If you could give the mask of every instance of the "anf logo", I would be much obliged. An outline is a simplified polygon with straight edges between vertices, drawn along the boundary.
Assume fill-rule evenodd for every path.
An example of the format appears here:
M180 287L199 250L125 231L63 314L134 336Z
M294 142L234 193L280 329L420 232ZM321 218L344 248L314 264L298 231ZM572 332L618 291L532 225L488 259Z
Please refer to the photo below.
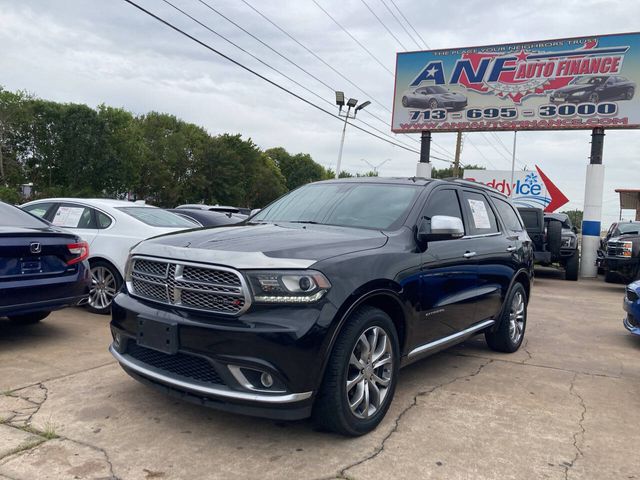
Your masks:
M37 242L31 242L30 245L30 252L33 254L37 254L41 253L42 249L41 243Z

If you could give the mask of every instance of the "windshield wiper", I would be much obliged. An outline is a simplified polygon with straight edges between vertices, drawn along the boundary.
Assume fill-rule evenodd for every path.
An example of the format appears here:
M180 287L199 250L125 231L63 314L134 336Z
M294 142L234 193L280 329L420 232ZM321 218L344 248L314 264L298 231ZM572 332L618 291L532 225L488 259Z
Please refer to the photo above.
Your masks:
M292 223L309 224L320 224L320 222L313 221L309 220L300 220L298 221L291 221L288 223Z

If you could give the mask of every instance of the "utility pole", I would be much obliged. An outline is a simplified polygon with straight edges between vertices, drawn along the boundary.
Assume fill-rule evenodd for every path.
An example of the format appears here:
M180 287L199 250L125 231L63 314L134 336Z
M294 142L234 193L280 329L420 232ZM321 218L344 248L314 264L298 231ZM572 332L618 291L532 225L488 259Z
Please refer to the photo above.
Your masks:
M514 175L516 156L516 147L517 135L517 131L514 131L513 143L512 154L511 177L511 181L510 185L509 196L511 197L513 192L514 186Z
M458 179L459 175L460 158L462 146L462 132L458 130L457 135L456 148L455 153L455 157L453 167L453 177Z

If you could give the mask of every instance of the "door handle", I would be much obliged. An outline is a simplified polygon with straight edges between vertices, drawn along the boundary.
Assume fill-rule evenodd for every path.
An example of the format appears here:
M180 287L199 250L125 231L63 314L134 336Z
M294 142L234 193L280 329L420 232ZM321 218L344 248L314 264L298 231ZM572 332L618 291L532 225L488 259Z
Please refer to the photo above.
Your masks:
M465 258L469 258L473 257L478 253L474 252L467 252L463 254L464 259Z
M508 251L506 252L515 252L517 249L517 247L513 246L508 246L506 250Z

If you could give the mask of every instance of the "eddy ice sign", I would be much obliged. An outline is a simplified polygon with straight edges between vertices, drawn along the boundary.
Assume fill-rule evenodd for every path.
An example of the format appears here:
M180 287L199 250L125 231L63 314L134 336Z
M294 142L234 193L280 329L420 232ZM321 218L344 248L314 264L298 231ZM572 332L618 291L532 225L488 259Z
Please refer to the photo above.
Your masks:
M426 130L435 131L530 130L591 128L640 128L640 96L635 95L640 76L640 33L623 34L444 50L398 53L397 58L392 131L400 133Z
M513 171L513 184L511 180L511 170L478 170L464 169L464 179L473 181L487 185L510 197L515 206L540 208L547 212L553 212L567 203L568 199L537 165L535 171Z

